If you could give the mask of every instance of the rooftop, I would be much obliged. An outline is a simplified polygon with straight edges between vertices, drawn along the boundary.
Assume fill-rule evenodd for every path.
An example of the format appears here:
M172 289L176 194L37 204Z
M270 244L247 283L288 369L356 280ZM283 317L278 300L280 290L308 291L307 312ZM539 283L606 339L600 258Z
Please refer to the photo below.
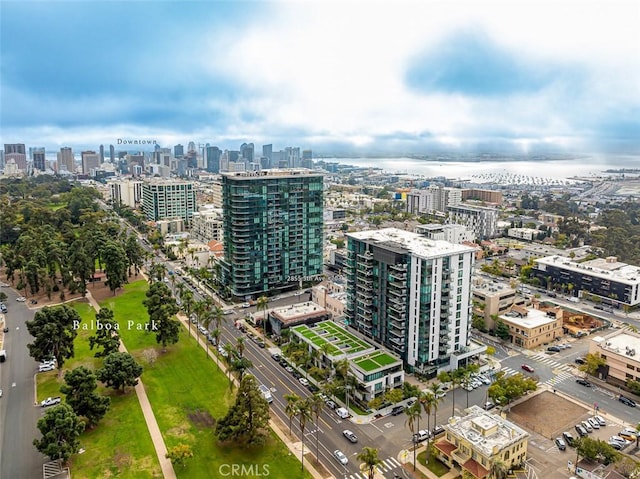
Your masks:
M368 374L378 370L384 370L391 366L402 365L402 360L391 355L383 351L378 351L352 360L353 365L359 368Z
M604 258L600 258L580 263L574 261L569 258L561 256L547 256L536 260L539 264L561 267L567 270L578 272L587 275L621 282L633 285L640 285L640 267L627 264L619 261L614 257Z
M557 318L554 316L548 316L545 312L535 309L528 309L525 317L520 317L516 312L512 312L499 316L503 319L515 325L525 328L535 328L555 322Z
M633 358L636 362L640 362L640 335L636 333L631 333L623 330L619 330L605 337L599 336L594 337L593 341L599 344L602 349L612 352L627 356L630 361Z
M446 241L429 239L420 234L406 231L394 228L386 228L378 230L369 230L347 234L348 237L352 237L358 240L377 244L383 246L384 248L397 250L401 252L411 253L417 256L425 258L430 258L438 256L446 256L469 252L475 252L474 248L458 244L454 244Z
M528 433L516 425L496 414L493 414L475 405L466 410L468 414L463 417L453 417L445 427L455 435L464 438L474 445L472 446L486 457L490 457L498 453L505 448L528 437Z
M294 326L292 330L297 333L319 350L323 344L329 344L328 355L333 357L361 355L367 352L374 352L375 348L370 344L365 341L360 339L347 331L338 325L330 321L322 321L312 326L304 325Z
M324 173L317 171L304 168L290 168L288 169L272 169L256 171L228 172L221 172L220 174L224 177L242 179L253 179L281 177L308 176L324 177Z
M327 313L325 309L316 303L309 301L300 303L278 308L274 308L269 311L271 316L276 317L281 323L286 324L302 320L302 319ZM257 317L262 317L263 312L257 312L253 315Z

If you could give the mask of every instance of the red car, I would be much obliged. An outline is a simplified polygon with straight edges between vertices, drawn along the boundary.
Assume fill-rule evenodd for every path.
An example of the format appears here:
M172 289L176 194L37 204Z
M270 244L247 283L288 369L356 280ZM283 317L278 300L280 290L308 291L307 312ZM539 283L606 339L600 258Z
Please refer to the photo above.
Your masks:
M528 372L532 373L534 372L534 368L526 364L524 364L520 367L524 370Z

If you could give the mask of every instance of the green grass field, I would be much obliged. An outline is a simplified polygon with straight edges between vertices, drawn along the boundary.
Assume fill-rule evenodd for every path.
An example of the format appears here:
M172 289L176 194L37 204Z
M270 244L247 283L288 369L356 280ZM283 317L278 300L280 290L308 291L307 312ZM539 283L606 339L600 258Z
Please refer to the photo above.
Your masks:
M300 472L300 463L273 433L264 447L250 449L233 445L219 445L213 434L214 419L224 415L233 399L226 376L220 371L213 360L206 357L205 352L193 338L189 338L186 328L182 329L179 343L168 347L164 354L156 342L154 334L138 329L138 325L146 322L147 314L142 302L146 297L147 282L139 281L125 286L126 294L105 300L102 305L112 309L121 328L120 334L129 351L145 368L142 379L157 420L168 448L182 443L191 445L194 456L183 466L174 467L179 478L201 478L222 477L231 464L244 465L246 471L268 465L269 479L306 478L311 476L306 472ZM142 354L143 350L152 348L157 352L158 358L152 366L147 364Z
M81 446L85 449L85 453L72 456L71 461L72 477L77 478L103 478L116 477L126 479L149 479L162 477L160 466L135 393L131 389L126 395L98 386L99 393L111 397L111 406L105 417L94 429L85 431L81 437ZM63 365L63 372L83 365L95 370L101 366L103 359L93 357L94 352L90 351L88 339L93 332L80 328L74 344L75 357ZM60 396L60 386L64 382L62 378L58 379L56 371L37 374L37 397L38 401L50 396ZM95 319L95 312L88 303L69 303L80 314L83 324L89 324L90 320Z

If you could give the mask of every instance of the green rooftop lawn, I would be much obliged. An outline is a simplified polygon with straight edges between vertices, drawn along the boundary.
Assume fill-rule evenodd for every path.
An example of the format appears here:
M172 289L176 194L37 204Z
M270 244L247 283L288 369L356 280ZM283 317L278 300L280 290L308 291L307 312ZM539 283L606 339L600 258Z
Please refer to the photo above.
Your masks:
M372 371L379 368L381 366L380 365L370 359L366 359L358 360L354 361L356 365L368 372Z

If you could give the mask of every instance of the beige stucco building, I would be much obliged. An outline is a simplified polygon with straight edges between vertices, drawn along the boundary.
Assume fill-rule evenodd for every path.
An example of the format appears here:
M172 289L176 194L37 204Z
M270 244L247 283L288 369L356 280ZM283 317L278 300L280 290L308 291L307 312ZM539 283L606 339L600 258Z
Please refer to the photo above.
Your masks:
M439 459L451 467L458 466L476 478L481 479L488 476L494 461L501 460L508 469L514 468L526 461L529 433L507 420L475 405L465 410L467 416L451 418L449 424L445 425L445 435L434 443Z
M512 343L518 346L529 349L537 347L551 342L557 338L563 336L562 322L562 316L559 310L552 310L542 311L538 309L530 309L517 306L509 312L499 317L509 328Z
M606 360L606 367L598 372L601 378L613 384L619 385L623 385L629 380L640 381L640 334L627 330L616 330L615 332L606 336L596 336L590 341L589 353L594 354L599 353L601 357Z

